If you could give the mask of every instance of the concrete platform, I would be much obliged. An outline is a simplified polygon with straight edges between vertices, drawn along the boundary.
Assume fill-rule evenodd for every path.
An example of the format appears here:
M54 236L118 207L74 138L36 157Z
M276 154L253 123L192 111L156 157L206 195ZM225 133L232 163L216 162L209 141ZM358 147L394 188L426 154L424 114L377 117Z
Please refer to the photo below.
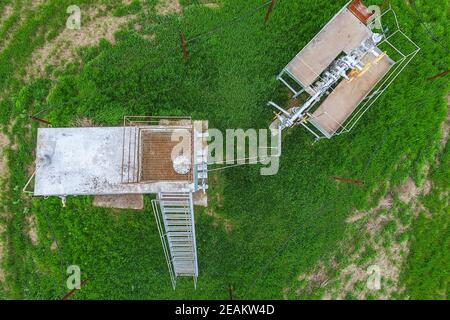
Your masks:
M306 88L308 93L308 88L329 66L342 52L349 53L360 45L362 41L366 40L372 36L373 32L346 8L344 8L315 36L307 46L303 48L291 62L286 66L285 70Z
M342 80L339 84L333 91L315 111L309 121L328 137L332 136L351 115L366 96L373 90L376 85L388 72L394 63L386 54L379 62L375 64L376 57L370 53L364 57L362 61L367 65L371 64L369 69L364 73L350 81Z
M159 181L148 183L122 184L123 169L124 137L131 130L136 128L111 127L113 128L101 127L103 128L42 128L38 129L35 184L34 193L37 196L93 195L144 194L164 192L193 192L193 182L187 181Z

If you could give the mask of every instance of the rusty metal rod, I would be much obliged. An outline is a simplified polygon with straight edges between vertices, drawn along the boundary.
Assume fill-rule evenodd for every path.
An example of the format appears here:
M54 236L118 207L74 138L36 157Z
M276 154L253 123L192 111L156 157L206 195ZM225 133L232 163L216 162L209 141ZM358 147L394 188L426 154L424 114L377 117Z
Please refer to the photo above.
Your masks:
M179 35L180 43L182 50L183 58L187 63L188 59L186 45L183 35L181 31L179 31Z
M82 287L90 281L87 279L83 281L82 281L80 285L80 289L74 289L72 290L63 297L62 300L69 300L69 298L73 296L76 292L80 290L81 288Z
M229 296L229 300L233 300L233 287L230 283L228 290Z
M363 186L366 184L363 181L359 180L352 179L340 177L333 177L334 180L347 183L352 184L359 186Z
M275 5L276 1L277 0L272 0L269 6L265 16L264 23L265 24L267 24L271 13Z
M442 77L450 73L450 70L446 70L448 71L445 71L441 73L427 79L429 81Z
M48 121L40 118L38 118L34 116L30 116L30 120L31 119L38 122L49 125L50 125L52 124Z

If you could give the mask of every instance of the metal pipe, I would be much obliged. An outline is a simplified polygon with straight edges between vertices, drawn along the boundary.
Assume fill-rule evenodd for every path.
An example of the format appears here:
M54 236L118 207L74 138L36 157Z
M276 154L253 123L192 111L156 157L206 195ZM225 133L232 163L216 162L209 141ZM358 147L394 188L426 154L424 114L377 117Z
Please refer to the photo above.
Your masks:
M268 106L271 106L277 109L281 112L288 116L290 116L290 113L273 102L271 100L269 103L268 101Z

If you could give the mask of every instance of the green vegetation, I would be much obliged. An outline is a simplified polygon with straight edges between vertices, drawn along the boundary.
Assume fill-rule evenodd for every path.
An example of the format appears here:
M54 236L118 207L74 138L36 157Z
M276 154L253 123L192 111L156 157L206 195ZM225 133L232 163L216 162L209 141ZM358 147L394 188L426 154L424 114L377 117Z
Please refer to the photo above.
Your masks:
M225 23L261 4L260 0L236 1L218 1L219 8L208 8L194 1L182 1L184 14L157 15L154 0L123 6L121 1L78 1L81 7L108 3L107 10L115 15L136 14L134 20L117 34L114 46L104 40L97 47L80 49L81 65L71 64L43 79L23 80L26 67L34 50L55 37L63 30L67 16L65 10L71 1L50 0L23 16L23 21L11 29L11 40L0 52L0 124L14 146L6 149L10 172L1 201L6 213L0 219L6 226L7 256L3 268L7 273L6 285L0 288L0 297L31 299L60 299L65 292L62 278L68 265L77 264L82 268L82 277L91 281L73 298L78 299L168 299L227 298L229 285L233 285L236 299L283 298L283 289L297 282L298 275L311 270L317 262L333 256L347 229L345 220L352 210L373 208L385 194L388 186L400 185L409 175L419 184L424 179L422 167L435 156L447 107L444 98L449 88L448 79L425 80L449 67L450 57L417 22L416 12L403 0L390 1L397 12L402 28L423 48L419 55L349 134L315 144L308 133L299 128L286 132L279 175L267 177L259 176L259 166L239 167L211 174L209 195L210 208L196 210L200 278L197 291L190 279L180 279L176 291L172 290L148 196L144 212L118 211L91 207L91 197L69 197L66 209L62 208L59 199L28 198L21 192L33 163L37 123L30 124L29 115L38 113L58 127L71 126L77 119L86 117L100 125L119 125L125 115L191 115L196 119L208 119L210 128L266 128L272 116L266 105L268 99L287 103L287 93L275 80L275 75L347 1L278 1L267 26L263 26L264 8L247 18L229 24ZM433 213L433 220L421 216L414 224L414 241L404 280L412 298L441 297L449 276L438 269L450 265L442 247L448 237L448 196L441 200L434 190L426 204ZM416 1L424 20L442 42L449 43L448 0ZM330 177L338 175L364 180L364 188L334 182ZM178 29L188 40L189 63L183 63L178 41ZM38 243L32 244L27 234L28 219L33 216L37 219ZM435 168L433 182L448 176L448 165ZM230 221L233 229L228 234L222 222L217 223L212 213ZM426 284L415 280L430 271L426 268L435 268ZM219 26L223 27L217 32L192 38ZM435 183L443 189L448 187L448 180ZM430 265L421 260L425 251L429 257ZM366 253L367 261L374 255L373 250ZM367 1L368 4L380 4L386 1ZM55 250L53 234L60 245ZM314 297L319 298L323 292L315 292ZM448 155L441 162L448 163Z
M412 242L411 251L403 277L407 287L407 291L411 298L418 299L448 299L450 290L449 285L450 273L449 275L450 247L449 216L450 212L448 201L448 191L450 183L450 149L448 145L440 159L440 163L436 166L431 174L433 186L432 192L423 200L428 213L422 212L418 219L414 222L414 226L413 230L414 238Z

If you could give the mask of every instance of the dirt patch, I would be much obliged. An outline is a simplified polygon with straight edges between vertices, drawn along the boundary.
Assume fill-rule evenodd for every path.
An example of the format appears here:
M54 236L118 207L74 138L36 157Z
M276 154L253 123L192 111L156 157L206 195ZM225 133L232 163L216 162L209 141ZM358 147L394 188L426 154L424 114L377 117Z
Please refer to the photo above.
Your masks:
M207 193L200 190L201 191L194 192L193 195L193 201L196 206L208 207L208 195Z
M324 265L320 262L317 267L315 271L309 274L303 274L298 277L298 281L302 281L305 280L310 282L313 286L317 287L321 287L325 284L326 284L328 278L326 272Z
M426 196L429 195L432 189L432 183L430 179L427 179L424 184L422 188L422 194Z
M447 97L448 108L447 111L447 117L445 122L443 123L442 128L442 133L441 137L442 137L439 144L440 146L440 150L443 150L447 144L449 139L450 133L449 134L450 128L450 93Z
M134 195L119 195L99 196L95 196L93 200L93 205L99 207L121 209L144 210L144 200L143 195L137 194L138 195L132 194Z
M27 216L25 219L27 223L26 229L26 233L30 239L32 243L32 244L36 246L38 243L37 223L37 220L35 216L33 215L29 215L31 216Z
M349 224L351 224L356 222L362 219L367 216L367 212L358 212L354 214L346 219L346 223Z
M5 21L10 17L13 12L13 6L9 4L5 6L2 13L0 17L0 26L2 26Z
M384 198L380 200L377 206L371 210L356 212L346 220L350 230L345 239L338 248L339 254L347 257L343 262L337 262L333 257L327 264L327 268L321 262L311 274L301 276L298 280L306 280L307 285L303 285L302 290L296 290L299 295L317 288L326 288L321 299L345 299L349 296L356 299L366 299L369 295L378 299L390 299L394 293L402 293L403 289L399 284L401 268L409 251L409 241L400 240L398 236L409 230L410 225L403 225L397 214L398 210L394 202L394 195L398 195L400 200L411 205L411 215L420 203L416 201L418 195L428 192L432 187L426 182L422 188L416 187L412 179L408 178L402 186L390 191ZM372 273L367 272L372 265L380 271L381 278L381 290L375 290L367 285L367 281ZM362 240L362 244L356 245L354 233L359 233Z
M7 177L8 172L7 165L7 161L6 157L4 153L5 148L9 146L10 142L7 136L5 135L0 131L0 180L5 178L6 177Z
M212 1L206 0L201 0L201 5L202 5L208 8L212 9L216 9L220 8L220 5L217 3Z
M384 210L391 209L393 205L393 199L392 195L388 194L384 197L384 198L380 200L378 206L368 211L358 211L354 214L345 220L347 224L351 224L356 222L372 214L376 214L382 210Z
M392 216L388 214L389 215L380 215L372 216L366 224L366 228L368 233L372 236L375 236L383 227L385 223L391 220L392 220Z
M421 175L425 180L422 186L418 187L410 176L398 188L388 188L387 196L380 200L377 206L371 210L354 212L346 221L349 230L346 234L346 237L337 248L339 255L346 258L340 262L330 260L326 262L327 267L323 267L323 263L319 263L312 273L303 275L299 277L301 287L295 291L302 298L305 294L321 287L325 289L322 299L345 299L349 297L356 299L366 299L370 297L383 300L390 299L395 295L403 296L405 291L400 282L400 274L410 249L410 243L408 239L411 231L411 220L402 218L404 214L411 215L413 219L421 211L431 217L430 213L419 200L420 196L429 194L433 187L432 182L429 178L430 167L428 165L423 168ZM367 285L370 275L374 274L369 267L374 267L380 272L381 290L375 290ZM449 138L448 130L450 123L448 118L442 130L441 152ZM396 197L408 206L397 207L394 201Z
M156 36L153 34L146 34L141 36L143 37L143 38L148 41L152 41L154 40Z
M223 199L221 193L216 193L216 204L218 208L222 208L223 206Z
M118 31L124 24L131 20L134 16L130 15L121 17L105 16L99 16L99 9L92 10L82 10L81 30L73 30L65 28L57 37L52 40L47 42L44 46L38 49L33 53L30 64L26 73L28 78L43 76L46 74L46 69L49 65L54 68L61 68L64 64L76 61L76 49L86 46L94 46L103 38L112 43L115 43L114 33Z
M5 13L0 16L1 21L0 25L3 25L4 22L13 15L17 14L18 17L9 28L6 33L3 39L0 39L0 51L8 47L12 39L14 34L17 30L22 24L24 22L27 15L27 9L33 9L33 7L25 4L17 6L7 5L5 8Z
M283 300L289 300L289 294L291 290L290 288L284 288L283 291Z
M155 8L156 8L157 13L160 15L177 14L181 14L182 12L182 7L179 2L179 0L159 0Z
M295 292L297 295L310 294L314 290L319 288L323 288L327 286L329 282L329 277L327 273L327 269L324 265L322 261L317 264L314 270L310 273L301 274L297 280L302 283L301 287L296 289Z
M233 224L229 221L231 220L225 219L223 222L225 230L227 233L231 233L233 229Z
M418 196L427 192L429 193L431 186L427 184L425 184L421 188L417 187L415 183L411 177L408 177L406 181L399 187L396 189L399 199L403 202L407 204L411 203L411 201L415 200Z
M58 245L56 241L53 241L50 247L50 250L53 251L57 250L58 249Z
M30 5L32 9L35 9L36 8L45 2L47 0L32 0Z
M14 7L11 5L6 5L3 12L0 17L0 26L3 26L4 22L8 20L14 12ZM4 38L0 40L0 50L1 50L7 46L11 38L11 34L13 33L15 27L13 26L11 30L6 34Z
M206 211L206 214L214 218L213 226L217 227L222 224L225 230L228 234L232 232L234 227L232 221L228 219L222 217L215 212L212 208L208 208Z
M93 127L95 126L93 122L90 118L84 117L82 118L77 118L74 122L74 126L77 127Z
M0 225L0 282L4 282L5 280L5 273L2 267L3 261L4 263L5 252L3 240L3 235L5 231L5 227L1 224Z
M9 174L7 166L7 160L5 156L3 150L11 144L7 136L2 133L0 127L0 188L4 187L2 186L2 180L7 179ZM3 261L6 254L5 252L5 248L3 240L3 235L5 231L5 226L0 223L0 282L4 282L5 278L5 273L2 267ZM3 209L4 208L0 207L0 213L3 217ZM2 194L0 193L0 199Z

